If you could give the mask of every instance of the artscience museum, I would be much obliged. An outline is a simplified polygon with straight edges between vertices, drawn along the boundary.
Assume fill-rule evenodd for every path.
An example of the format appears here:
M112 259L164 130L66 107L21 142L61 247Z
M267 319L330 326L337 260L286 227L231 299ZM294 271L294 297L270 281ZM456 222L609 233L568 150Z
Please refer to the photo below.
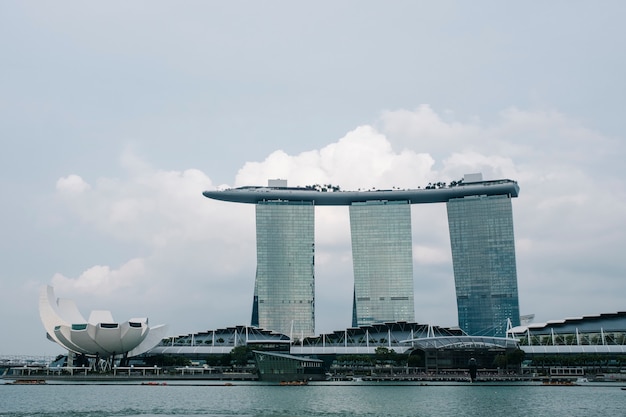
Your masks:
M115 321L110 311L104 310L93 310L87 319L81 314L73 300L56 297L52 286L46 286L41 289L39 303L40 318L47 333L47 338L71 352L92 357L109 358L117 356L128 357L136 356L148 351L159 343L165 336L167 325L161 325L150 327L148 323L148 318L132 318L123 322Z

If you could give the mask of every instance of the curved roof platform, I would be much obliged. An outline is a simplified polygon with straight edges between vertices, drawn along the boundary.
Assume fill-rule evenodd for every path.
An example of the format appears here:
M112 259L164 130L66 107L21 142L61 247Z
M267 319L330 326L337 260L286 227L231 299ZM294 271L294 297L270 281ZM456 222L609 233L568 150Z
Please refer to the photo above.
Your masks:
M452 199L471 196L490 195L508 195L512 197L518 197L519 189L517 182L507 179L466 183L451 187L399 190L351 191L321 191L313 188L248 186L220 191L204 191L203 195L208 198L224 201L254 204L264 201L295 201L310 202L315 205L326 206L336 206L349 205L356 202L377 201L407 201L411 204L436 203L446 202Z
M135 318L122 323L115 322L110 312L105 310L92 311L88 321L80 313L72 300L55 298L53 286L46 286L41 289L39 303L40 316L47 333L48 338L68 350L79 354L92 355L98 355L104 358L117 354L127 354L132 357L146 352L158 343L164 335L167 329L165 325L149 327L147 318Z
M220 354L225 354L229 353L236 347L244 345L288 345L292 342L290 338L282 333L278 333L253 326L239 325L236 326L200 332L184 335L168 337L161 340L150 350L149 354L168 354L191 355Z
M381 346L393 349L396 353L405 354L415 349L428 350L463 349L512 349L516 348L518 341L512 338L477 336L469 336L457 327L451 328L408 322L388 322L351 328L305 339L291 346L291 354L375 354L377 348Z
M619 354L626 354L626 312L618 312L555 320L544 323L535 323L514 327L507 332L508 336L520 340L520 348L529 354L570 354L587 353L600 354L604 353Z
M517 339L497 337L473 336L462 335L464 336L452 336L432 337L415 339L405 341L408 343L413 343L415 348L426 350L453 349L466 349L489 348L499 348L512 349L517 347L518 343Z
M525 325L515 327L509 330L509 333L517 337L522 336L529 331L534 335L550 335L553 333L561 334L570 333L598 333L602 329L603 332L626 332L626 310L625 312L607 313L567 318L559 320L552 320L545 323L532 323Z
M449 328L410 322L389 322L344 329L321 335L292 340L286 335L250 326L238 326L167 338L150 350L149 354L171 354L200 356L210 354L225 354L231 352L234 347L245 345L290 345L289 352L293 355L358 354L375 354L378 347L386 347L400 354L408 353L415 349L432 350L455 349L511 349L517 346L518 339L480 336L469 336L457 328Z

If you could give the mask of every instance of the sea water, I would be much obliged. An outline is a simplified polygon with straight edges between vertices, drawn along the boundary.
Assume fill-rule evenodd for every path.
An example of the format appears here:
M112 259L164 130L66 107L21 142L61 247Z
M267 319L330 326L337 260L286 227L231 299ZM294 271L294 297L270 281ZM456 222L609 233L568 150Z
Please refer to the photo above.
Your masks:
M448 384L322 383L312 383L306 386L285 386L254 383L174 384L169 382L164 385L115 384L79 384L7 385L0 382L0 416L76 417L99 416L255 416L263 417L302 416L478 416L482 417L501 416L626 416L626 392L618 385L547 386L520 384Z

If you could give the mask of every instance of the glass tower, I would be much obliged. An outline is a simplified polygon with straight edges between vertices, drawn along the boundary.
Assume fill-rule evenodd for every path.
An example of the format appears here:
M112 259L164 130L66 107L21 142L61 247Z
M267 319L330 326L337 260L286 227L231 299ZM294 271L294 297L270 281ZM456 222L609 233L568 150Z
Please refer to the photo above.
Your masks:
M410 205L408 201L369 201L352 203L349 208L350 218L354 280L353 309L353 327L375 323L398 321L414 322L413 268Z
M252 325L290 335L296 338L314 335L315 328L314 305L315 290L314 285L314 206L312 202L272 201L264 201L256 204L257 267L252 314Z
M519 308L511 199L509 195L493 195L491 196L474 196L452 199L447 202L447 209L457 300L459 326L470 335L498 336L505 337L508 318L514 327L519 325Z

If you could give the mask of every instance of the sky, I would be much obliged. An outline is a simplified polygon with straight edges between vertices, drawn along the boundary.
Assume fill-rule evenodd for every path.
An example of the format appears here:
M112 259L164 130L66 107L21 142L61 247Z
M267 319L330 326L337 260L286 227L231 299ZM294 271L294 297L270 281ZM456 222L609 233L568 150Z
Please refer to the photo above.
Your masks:
M152 324L168 324L172 336L250 323L256 261L254 205L206 200L201 191L248 185L266 185L269 178L286 178L291 186L330 183L347 190L378 188L422 188L430 182L449 182L480 171L485 179L509 178L519 182L520 193L513 203L520 309L522 314L535 314L535 322L626 310L626 267L622 259L626 245L626 107L625 2L607 0L599 7L592 1L511 2L487 1L327 1L307 2L273 1L106 1L0 1L0 286L0 355L55 355L64 351L46 338L38 310L39 290L52 284L58 297L74 299L85 316L92 310L109 309L117 321L147 316ZM445 326L457 326L453 272L445 204L412 205L412 223L416 322ZM321 334L350 327L353 283L348 212L346 207L316 208L316 333Z

